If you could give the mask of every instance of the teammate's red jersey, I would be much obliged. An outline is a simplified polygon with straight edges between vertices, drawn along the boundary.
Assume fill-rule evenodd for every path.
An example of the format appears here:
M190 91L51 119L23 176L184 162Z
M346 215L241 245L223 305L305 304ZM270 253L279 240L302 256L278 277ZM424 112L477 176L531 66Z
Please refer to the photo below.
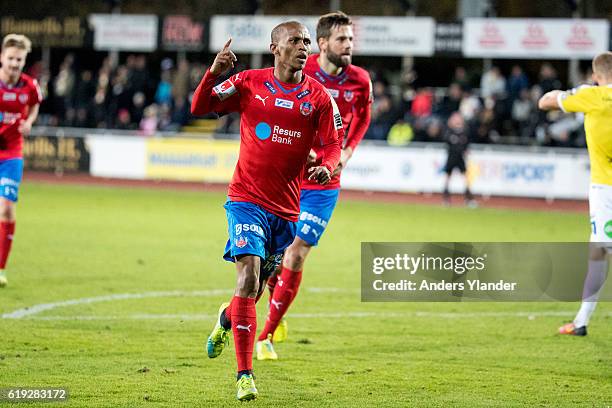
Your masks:
M21 120L27 119L30 108L42 101L42 94L36 80L27 75L22 73L18 81L15 85L8 85L0 80L0 160L4 160L22 157L23 137L18 130Z
M213 111L219 113L236 111L241 113L240 135L241 142L238 162L227 194L231 200L251 202L282 218L293 221L298 220L300 189L304 168L310 149L316 146L322 151L322 164L333 172L339 161L342 141L344 134L340 113L334 101L318 81L304 74L301 84L283 83L274 77L273 68L243 71L214 87L217 77L207 71L195 92L192 103L192 113L198 115Z
M304 72L308 75L313 77L326 87L337 103L342 119L346 135L343 146L352 148L354 150L365 134L370 123L370 108L372 100L372 88L369 73L365 70L354 65L347 66L340 75L332 76L325 73L320 67L317 61L318 54L309 56ZM340 189L340 175L335 175L327 185L320 185L304 178L302 189ZM318 158L320 154L320 148L314 148Z

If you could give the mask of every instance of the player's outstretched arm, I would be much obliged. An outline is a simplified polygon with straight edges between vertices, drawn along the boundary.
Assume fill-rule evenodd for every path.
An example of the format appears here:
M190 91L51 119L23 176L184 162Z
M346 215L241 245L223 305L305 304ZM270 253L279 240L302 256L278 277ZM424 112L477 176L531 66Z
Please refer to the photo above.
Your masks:
M232 39L230 38L226 43L223 48L216 56L211 66L206 72L196 90L193 97L191 107L191 113L194 115L202 115L214 111L219 108L213 99L213 88L218 76L223 74L233 67L237 59L235 55L230 49Z
M564 92L559 90L554 90L545 94L539 99L538 104L539 109L546 111L555 110L560 110L559 101L559 96Z

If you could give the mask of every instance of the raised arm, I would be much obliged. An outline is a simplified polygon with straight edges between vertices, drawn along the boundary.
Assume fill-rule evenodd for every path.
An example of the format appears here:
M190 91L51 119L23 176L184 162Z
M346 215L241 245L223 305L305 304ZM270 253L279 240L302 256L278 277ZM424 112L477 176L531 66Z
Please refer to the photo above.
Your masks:
M194 115L202 115L211 112L227 112L236 110L236 105L233 100L225 102L233 95L238 92L236 81L237 75L233 82L231 78L216 87L214 86L218 77L234 67L234 64L237 60L236 56L230 49L232 39L230 38L226 43L223 48L216 56L211 66L206 72L196 90L193 97L191 107L191 113Z

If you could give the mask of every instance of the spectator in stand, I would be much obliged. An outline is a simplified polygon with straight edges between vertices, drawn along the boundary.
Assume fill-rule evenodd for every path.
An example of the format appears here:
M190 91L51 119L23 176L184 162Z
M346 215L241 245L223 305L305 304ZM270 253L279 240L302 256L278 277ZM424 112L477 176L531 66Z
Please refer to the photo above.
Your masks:
M151 93L151 89L155 89L152 85L151 76L147 64L145 55L138 55L133 57L132 62L128 66L128 82L131 93L142 92L150 99L152 95Z
M433 104L434 96L431 90L431 88L427 87L422 88L418 89L416 94L412 101L410 113L413 118L426 118L431 116Z
M389 130L398 118L398 114L395 110L391 98L387 95L382 95L374 102L372 110L372 118L371 123L365 136L365 138L375 140L386 140Z
M406 146L412 141L414 137L414 133L412 128L409 123L400 118L392 127L389 132L387 139L387 143L391 146Z
M532 122L533 124L533 117L536 111L536 106L532 100L529 89L526 88L521 90L520 97L513 101L512 108L512 115L513 127L520 137L528 140L533 131Z
M172 105L173 100L172 77L172 71L169 69L162 70L160 82L158 83L154 99L157 104L162 105Z
M71 123L74 117L74 111L72 105L72 97L75 80L75 76L73 68L74 58L73 54L67 54L60 67L60 69L53 81L54 107L54 111L58 118L59 124L63 125Z
M481 91L481 96L483 99L492 98L499 100L505 98L506 86L506 81L498 67L493 66L490 70L483 74L480 85Z
M74 125L78 127L91 127L93 118L90 112L95 94L96 90L96 85L94 81L92 72L88 70L85 70L81 72L79 81L75 87L73 97L73 102L76 116Z
M113 128L115 125L117 114L120 109L125 109L130 110L131 108L133 94L130 90L129 79L129 70L126 65L120 65L117 69L111 80L111 88L108 97L107 122L107 126Z
M461 86L457 83L452 83L449 87L448 91L448 95L446 95L436 109L435 112L444 122L448 119L452 113L458 111L463 96L463 92Z
M441 121L434 116L430 116L429 118L422 121L423 122L418 122L420 126L419 128L414 128L415 137L414 138L415 141L424 142L442 142L442 137L443 127Z
M116 128L120 130L135 130L136 128L132 120L129 110L125 109L120 109L118 112Z
M542 94L558 89L562 88L562 83L558 80L556 71L552 65L548 63L544 63L541 67L539 77L540 77L539 86Z
M477 117L482 107L482 105L479 98L474 94L470 88L465 88L463 92L463 96L460 103L459 107L459 111L465 120L469 123L473 122Z
M495 116L493 100L489 100L485 102L484 107L479 114L477 120L473 125L474 130L472 132L472 142L480 144L488 144L498 137L498 133L495 129L495 124L496 120Z
M153 136L157 130L159 122L158 115L158 106L154 104L151 104L144 109L144 116L140 123L139 127L141 135L146 136Z
M459 84L459 86L463 89L467 89L471 88L470 80L464 67L460 66L459 66L455 68L454 77L452 82L455 83Z
M177 126L177 129L179 129L187 124L191 116L190 111L190 105L187 100L187 97L185 96L181 98L177 95L174 99L173 103L172 112L172 117L171 122Z
M130 111L130 115L131 119L134 124L139 124L142 119L144 115L145 106L146 102L146 97L144 93L139 91L135 93L132 99L132 103Z
M516 100L520 98L522 91L529 89L529 82L527 77L519 65L513 65L512 70L507 82L507 87L508 97L511 104Z

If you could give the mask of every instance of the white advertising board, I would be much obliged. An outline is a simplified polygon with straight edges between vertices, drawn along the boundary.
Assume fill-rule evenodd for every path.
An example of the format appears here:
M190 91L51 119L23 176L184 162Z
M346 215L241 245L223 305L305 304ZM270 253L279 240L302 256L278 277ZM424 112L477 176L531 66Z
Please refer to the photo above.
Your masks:
M589 163L587 152L579 149L532 152L525 150L505 151L495 147L479 147L470 150L467 162L467 173L473 193L487 196L491 195L544 198L549 199L588 199ZM172 142L162 146L156 139L125 136L90 136L86 139L90 154L90 171L93 176L115 178L144 179L199 180L203 182L230 181L234 161L229 165L222 160L223 154L238 148L225 140L217 142L193 140L188 142L189 152L203 151L219 166L207 163L196 168L181 160L174 162L152 163L149 156L154 153L184 151L187 141L168 139ZM384 146L362 145L356 151L342 175L342 188L371 191L402 192L442 192L445 178L444 167L446 160L446 151L443 144L423 147L411 147L401 148ZM449 187L453 193L462 193L465 185L463 178L456 172Z
M465 57L508 58L590 59L596 55L609 49L609 24L608 20L582 19L536 19L488 18L469 18L464 20L463 41L463 53Z
M472 190L476 194L490 195L577 199L584 199L588 198L589 174L589 164L586 152L573 155L549 153L509 152L490 150L474 150L468 155L467 168ZM446 152L443 146L413 149L384 147L362 146L357 149L342 176L342 187L352 189L378 191L417 192L442 192L445 178L443 170L446 160ZM464 182L457 172L451 181L450 190L457 193L463 192Z
M410 55L429 56L433 54L434 50L435 23L432 18L422 17L354 17L354 45L356 54L365 55L396 56ZM246 53L262 53L269 52L270 34L274 27L284 21L293 20L299 21L308 27L313 44L312 51L319 52L316 43L316 31L317 17L309 16L233 16L217 15L212 17L210 27L210 51L216 52L221 49L229 37L233 37L232 46L233 52Z
M94 30L94 49L98 50L137 51L145 52L157 50L158 24L158 17L154 15L104 14L93 14L89 16L89 21Z
M125 136L110 136L88 135L86 141L90 154L90 172L92 176L101 177L127 179L145 179L146 171L146 144L144 138Z

